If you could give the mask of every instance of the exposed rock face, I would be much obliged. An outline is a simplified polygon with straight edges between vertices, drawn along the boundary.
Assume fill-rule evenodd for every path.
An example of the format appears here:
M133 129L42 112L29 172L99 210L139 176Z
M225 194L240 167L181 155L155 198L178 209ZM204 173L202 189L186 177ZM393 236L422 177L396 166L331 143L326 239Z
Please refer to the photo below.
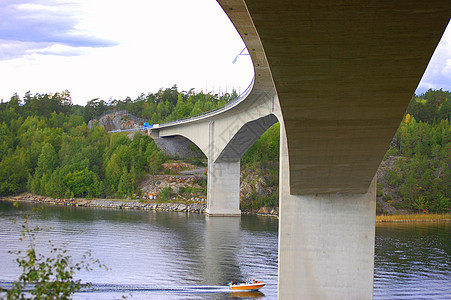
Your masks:
M277 188L277 185L270 185L268 184L266 176L263 175L257 170L248 169L241 172L241 184L240 188L241 194L241 198L244 199L248 198L252 194L254 193L260 196L268 196L275 192Z
M267 186L266 179L264 176L262 177L260 177L256 183L255 186L256 193L260 195L269 195L271 192Z
M131 115L124 111L119 111L102 116L98 121L98 126L103 126L106 131L120 130L125 129L139 128L142 127L142 120ZM94 124L95 120L90 120L87 127L91 128Z
M142 194L144 199L150 200L158 198L159 194L163 188L169 187L170 189L173 200L179 197L189 201L202 202L206 201L206 195L201 192L203 189L199 184L200 179L201 181L201 176L167 175L147 175L140 185ZM192 193L181 195L180 190L190 188L194 191Z
M386 182L386 177L387 171L391 170L394 166L397 161L405 158L401 156L390 156L382 161L377 171L378 190L379 194L377 198L377 214L404 214L408 213L408 209L399 209L394 206L402 204L402 200L399 195L397 190L391 186Z
M259 209L257 213L260 214L270 214L271 211L270 210L268 207L263 207Z

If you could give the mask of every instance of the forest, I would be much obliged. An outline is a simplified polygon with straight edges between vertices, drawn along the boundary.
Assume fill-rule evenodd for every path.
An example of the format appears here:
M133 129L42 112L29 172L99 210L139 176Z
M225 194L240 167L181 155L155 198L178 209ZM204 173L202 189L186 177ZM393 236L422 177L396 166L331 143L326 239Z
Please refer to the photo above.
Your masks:
M124 198L139 195L139 182L146 173L161 170L161 164L172 158L163 155L149 136L137 132L132 141L124 134L108 134L103 127L94 126L89 130L87 123L110 111L125 110L133 115L147 120L151 123L160 123L197 115L221 107L238 96L235 92L221 96L190 91L180 91L175 84L172 88L162 89L155 93L141 94L137 99L113 100L91 99L85 106L73 105L69 92L33 95L29 92L22 98L15 93L8 102L0 103L0 196L14 195L26 192L53 197ZM451 93L443 90L430 90L423 94L414 96L386 155L385 159L391 159L395 162L378 182L378 197L393 207L418 212L447 212L451 207L450 194L451 146L450 131ZM263 177L271 192L265 196L252 191L242 202L242 209L254 209L264 206L278 206L278 177L279 125L275 124L250 148L241 161L242 169L252 169Z
M386 183L397 192L394 198L391 194L381 195L381 182L378 188L378 195L397 208L406 208L418 212L432 212L443 213L448 211L451 207L451 133L450 129L451 111L451 92L439 90L430 90L420 96L414 96L408 108L405 116L398 129L385 158L394 157L394 165L386 172L386 176L377 181Z
M209 94L189 92L179 92L176 86L169 89L161 90L154 94L142 95L132 102L128 97L122 101L113 100L108 103L97 99L89 101L85 107L73 105L69 91L52 94L36 94L26 93L22 100L16 93L7 103L0 103L0 197L25 192L59 198L80 197L125 198L139 193L138 184L142 176L150 171L158 171L162 163L170 158L163 155L149 136L137 132L132 141L124 134L108 134L103 127L94 126L89 130L87 122L98 117L109 110L126 110L140 117L151 119L153 123L173 120L199 114L224 105L236 96L235 92L220 97Z

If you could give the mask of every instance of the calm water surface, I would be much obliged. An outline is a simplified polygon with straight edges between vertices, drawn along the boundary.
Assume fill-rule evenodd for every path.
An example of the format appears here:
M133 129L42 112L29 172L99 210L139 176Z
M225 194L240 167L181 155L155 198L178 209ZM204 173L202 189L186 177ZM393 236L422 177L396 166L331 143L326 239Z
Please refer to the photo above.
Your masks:
M451 299L451 223L415 223L411 224L399 223L377 224L376 229L374 299Z
M248 216L224 218L207 218L203 215L168 212L142 211L123 211L104 209L57 207L46 207L44 212L37 213L29 210L30 206L22 205L21 209L32 215L32 224L48 229L38 234L38 248L44 252L48 250L48 240L69 250L76 261L87 250L91 249L94 257L100 259L110 270L97 269L91 272L80 273L79 277L86 282L92 282L95 289L76 294L74 299L119 299L124 295L134 299L256 299L277 299L277 273L278 221L274 218ZM432 224L400 224L378 225L376 232L375 280L374 299L451 299L451 223ZM0 202L0 285L7 287L20 273L9 250L24 249L27 245L19 240L21 223L12 223L8 217L18 217L21 212L9 203ZM260 292L244 294L230 293L226 285L229 280L245 281L249 276L268 283Z

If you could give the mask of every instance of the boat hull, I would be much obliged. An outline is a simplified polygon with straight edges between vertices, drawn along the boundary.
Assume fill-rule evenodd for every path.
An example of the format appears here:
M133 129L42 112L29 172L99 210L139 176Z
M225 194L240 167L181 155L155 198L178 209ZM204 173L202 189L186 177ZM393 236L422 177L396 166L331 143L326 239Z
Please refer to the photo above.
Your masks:
M258 282L254 283L244 283L235 285L231 285L230 287L232 291L255 291L265 286L265 283L261 282Z

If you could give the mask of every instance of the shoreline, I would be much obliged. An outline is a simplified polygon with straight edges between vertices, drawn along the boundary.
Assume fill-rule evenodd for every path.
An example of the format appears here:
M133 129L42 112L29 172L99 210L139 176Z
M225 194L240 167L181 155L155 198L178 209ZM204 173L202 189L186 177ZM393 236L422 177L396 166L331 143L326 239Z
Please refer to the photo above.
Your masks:
M100 208L116 209L135 210L148 210L177 212L194 213L204 214L207 206L206 202L168 202L147 201L143 202L138 200L128 199L93 199L77 198L65 199L53 198L45 196L32 195L27 193L22 195L7 197L0 197L0 201L17 202L41 204L46 205ZM278 217L278 211L271 209L261 209L257 212L242 211L241 215L253 215L274 217Z
M139 200L123 199L91 199L79 198L63 199L27 194L11 197L0 197L1 201L17 202L32 203L48 205L82 207L104 208L115 209L138 210L151 210L168 211L181 212L200 213L204 213L206 207L206 203L200 203L196 202L190 203L175 203L147 202L140 202Z
M60 199L56 199L49 197L26 194L9 197L0 197L0 201L17 202L33 203L49 205L57 205L79 207L105 208L114 209L170 211L173 212L198 213L205 213L206 207L206 202L201 203L197 202L188 203L178 202L142 202L138 200L126 199L88 199L82 198ZM376 215L376 223L410 223L433 222L451 222L451 213L444 214L414 214L392 215ZM265 207L256 212L242 211L241 215L253 215L274 217L278 217L278 211L274 209L269 209Z
M393 215L382 215L376 216L376 223L412 223L435 222L451 222L451 216L450 212L445 214L415 214Z

